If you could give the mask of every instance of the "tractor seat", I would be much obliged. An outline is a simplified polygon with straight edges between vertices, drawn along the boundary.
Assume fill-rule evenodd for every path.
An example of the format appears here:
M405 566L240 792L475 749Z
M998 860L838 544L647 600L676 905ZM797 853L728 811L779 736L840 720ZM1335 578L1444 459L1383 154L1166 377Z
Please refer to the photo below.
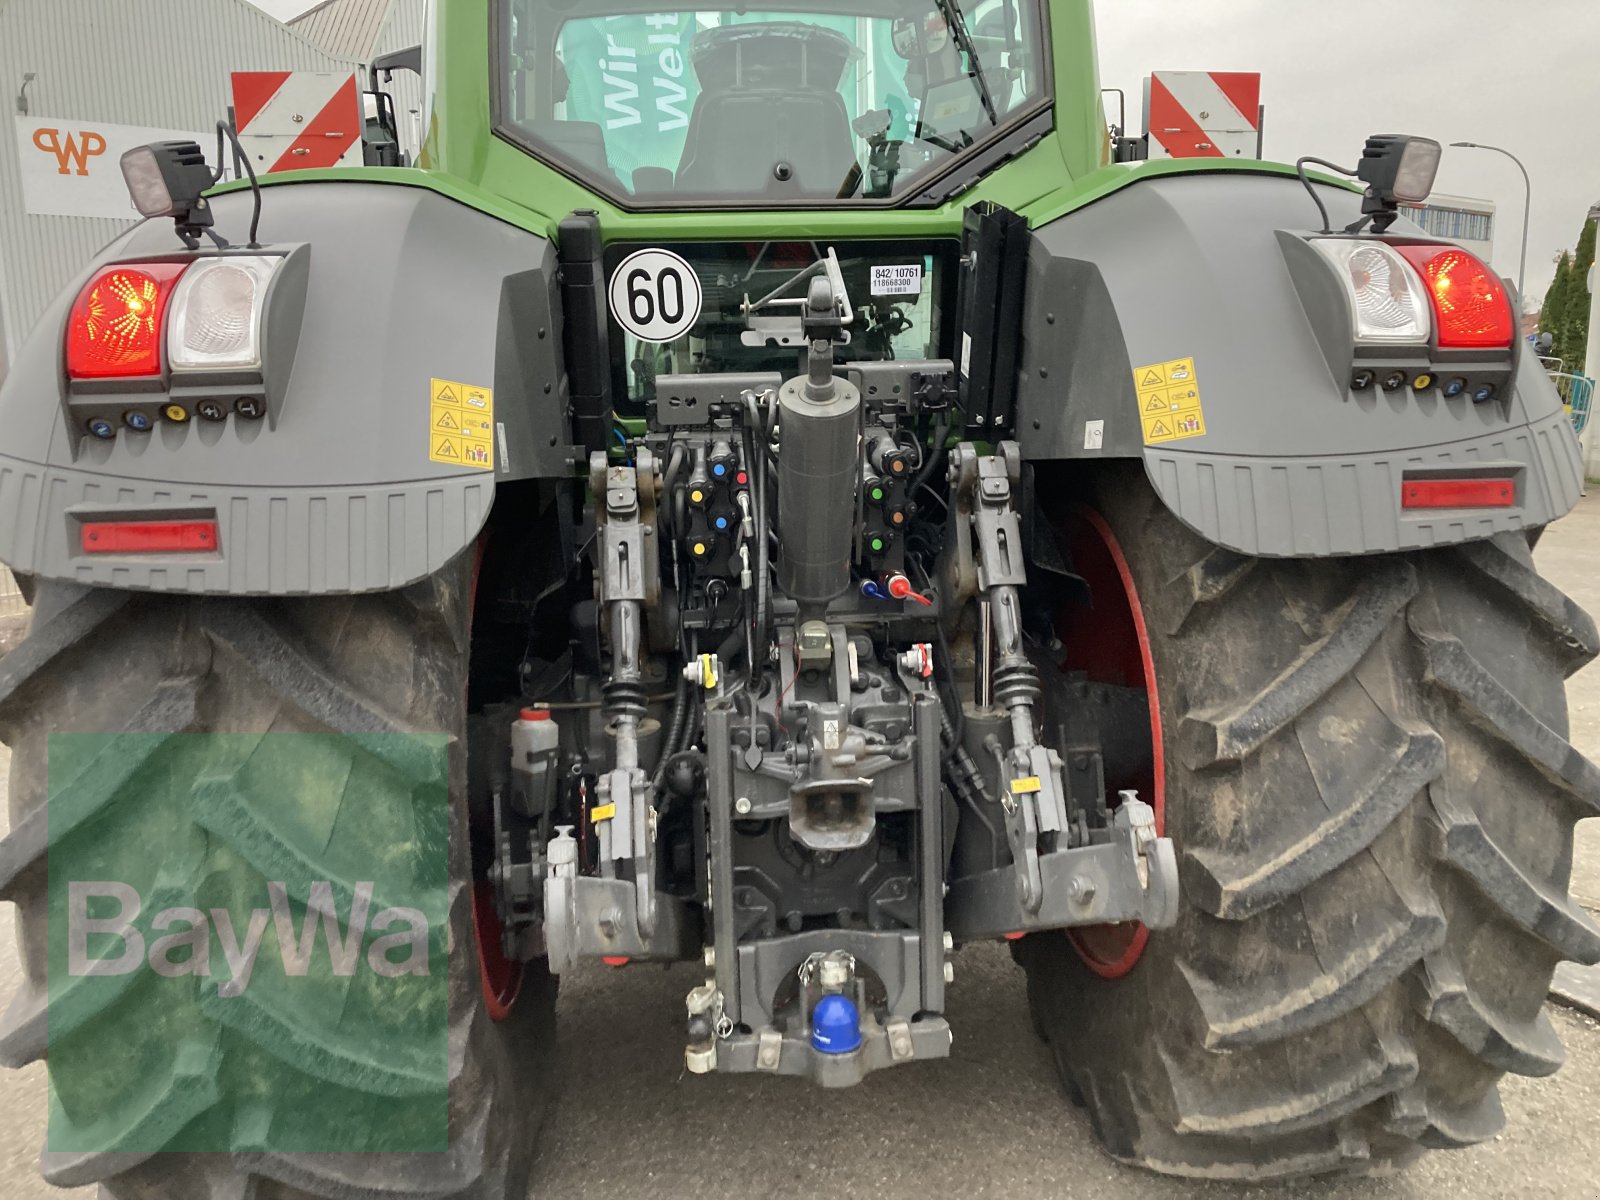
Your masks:
M835 195L858 160L848 113L838 89L847 67L861 53L840 33L796 22L771 22L709 29L696 37L690 58L703 89L694 107L677 178L678 190L691 193L762 195Z
M591 122L559 120L531 120L523 126L532 137L585 167L599 171L610 172L610 166L604 132L600 124Z

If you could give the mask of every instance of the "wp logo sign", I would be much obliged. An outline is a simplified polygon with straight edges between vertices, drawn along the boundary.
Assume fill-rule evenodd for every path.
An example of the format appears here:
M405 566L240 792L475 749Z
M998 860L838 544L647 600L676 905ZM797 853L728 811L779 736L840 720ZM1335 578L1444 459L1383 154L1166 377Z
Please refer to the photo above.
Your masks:
M86 177L89 173L89 160L103 156L108 148L104 135L94 131L65 132L56 128L40 128L32 135L35 149L54 156L60 175L74 174Z
M83 118L54 115L14 116L14 132L25 213L31 216L63 216L135 221L141 218L132 205L118 163L124 152L148 143L173 140L198 141L204 147L215 137L199 132L114 124L89 115Z

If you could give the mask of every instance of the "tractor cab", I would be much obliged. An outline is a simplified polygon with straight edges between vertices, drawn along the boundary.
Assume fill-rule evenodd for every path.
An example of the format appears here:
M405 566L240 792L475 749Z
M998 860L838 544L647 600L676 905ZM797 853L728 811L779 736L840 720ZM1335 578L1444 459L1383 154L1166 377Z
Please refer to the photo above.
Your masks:
M812 0L751 12L707 5L666 11L620 0L577 8L557 0L499 0L493 14L494 133L591 190L626 208L771 207L893 203L927 191L935 182L992 161L984 152L1049 108L1049 84L1042 5L1036 0L878 0L861 5Z

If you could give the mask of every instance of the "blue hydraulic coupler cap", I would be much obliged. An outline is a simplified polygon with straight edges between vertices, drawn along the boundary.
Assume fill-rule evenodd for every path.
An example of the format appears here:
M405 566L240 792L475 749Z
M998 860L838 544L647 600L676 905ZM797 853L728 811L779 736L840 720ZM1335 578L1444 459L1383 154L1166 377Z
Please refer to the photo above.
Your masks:
M816 1051L827 1054L844 1054L858 1049L862 1043L859 1016L855 1005L847 996L829 993L816 1004L812 1019L812 1046Z

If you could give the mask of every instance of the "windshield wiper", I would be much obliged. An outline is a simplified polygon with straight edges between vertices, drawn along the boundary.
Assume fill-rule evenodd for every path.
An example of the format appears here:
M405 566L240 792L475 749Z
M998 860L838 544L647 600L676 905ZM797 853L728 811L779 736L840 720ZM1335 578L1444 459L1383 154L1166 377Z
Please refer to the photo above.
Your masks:
M965 18L959 6L959 0L935 0L960 49L967 55L969 70L968 74L978 87L983 105L992 125L999 126L998 111L981 62L975 46L965 23Z

